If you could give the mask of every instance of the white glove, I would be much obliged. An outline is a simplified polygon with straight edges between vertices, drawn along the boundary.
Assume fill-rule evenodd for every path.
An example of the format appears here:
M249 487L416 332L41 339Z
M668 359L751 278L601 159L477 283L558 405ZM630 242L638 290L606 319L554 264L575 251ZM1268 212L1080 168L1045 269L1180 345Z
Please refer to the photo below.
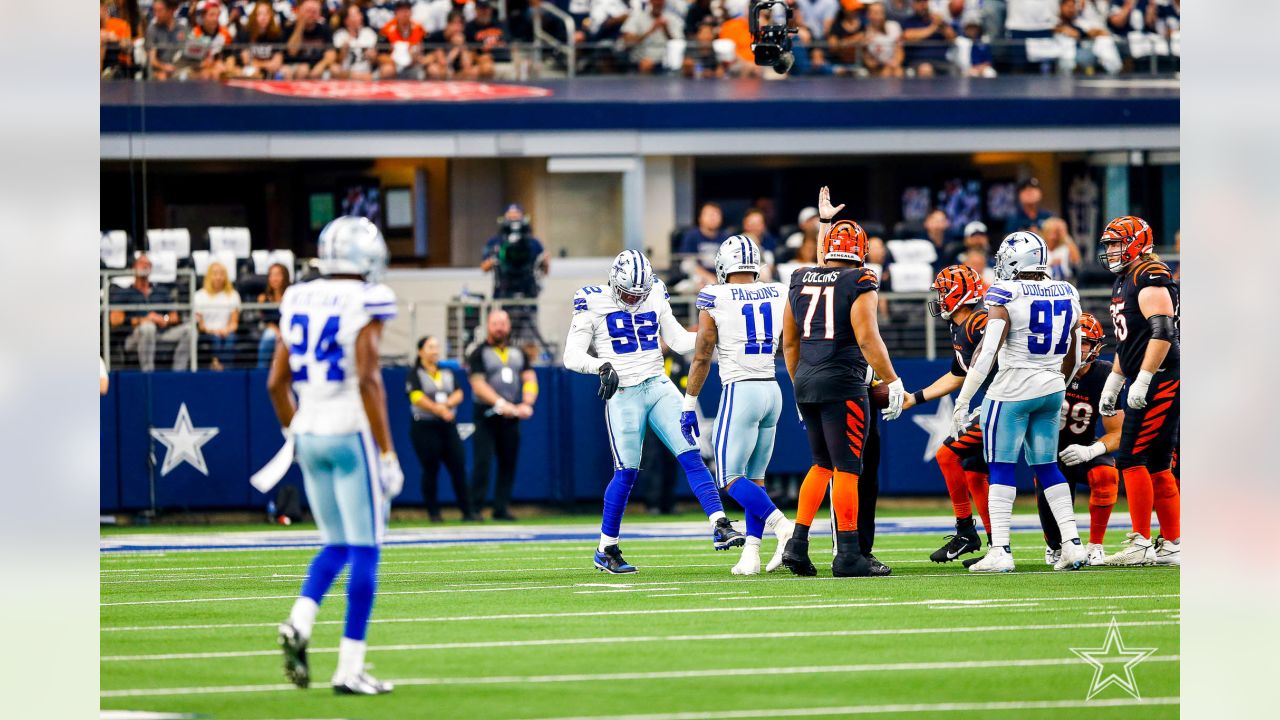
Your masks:
M1148 404L1147 395L1151 381L1153 378L1153 373L1146 371L1140 371L1137 376L1130 384L1127 399L1127 403L1130 408L1136 410L1144 409Z
M1099 441L1087 446L1076 444L1070 445L1064 449L1059 454L1060 459L1066 466L1073 466L1083 464L1089 462L1098 457L1106 453L1105 445Z
M887 421L893 420L899 417L902 412L902 407L905 396L904 384L900 377L888 384L889 396L889 406L881 411L882 418Z
M957 401L953 412L952 425L950 437L956 439L963 435L971 422L973 417L977 412L971 414L968 401Z
M1107 377L1099 402L1099 410L1102 415L1108 417L1115 416L1117 411L1116 407L1119 394L1123 388L1125 380L1123 376L1113 373Z
M394 452L385 452L380 455L379 462L379 477L384 494L388 500L395 498L401 493L404 482L404 475L397 456Z

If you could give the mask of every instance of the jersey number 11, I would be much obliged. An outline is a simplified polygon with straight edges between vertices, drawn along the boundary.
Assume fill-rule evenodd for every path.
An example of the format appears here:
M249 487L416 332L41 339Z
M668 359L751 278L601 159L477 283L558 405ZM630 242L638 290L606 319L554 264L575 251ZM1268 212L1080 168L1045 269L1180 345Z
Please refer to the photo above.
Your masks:
M758 340L755 307L750 303L742 305L741 312L745 319L746 331L745 355L772 355L774 351L774 337L772 329L773 322L772 315L772 307L768 301L760 303L759 310L761 318L762 332Z

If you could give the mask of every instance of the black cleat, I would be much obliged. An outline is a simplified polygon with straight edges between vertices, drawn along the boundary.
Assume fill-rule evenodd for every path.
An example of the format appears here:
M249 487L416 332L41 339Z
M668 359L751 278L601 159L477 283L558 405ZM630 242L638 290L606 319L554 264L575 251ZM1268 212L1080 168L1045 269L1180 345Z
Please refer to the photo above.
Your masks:
M965 559L962 563L963 567L967 569L982 560L986 555L977 557Z
M730 522L727 518L721 517L716 522L713 532L713 546L716 551L725 550L736 547L741 547L745 545L746 537L744 534L734 529Z
M286 621L279 626L279 641L284 653L284 673L288 680L301 689L306 689L309 685L309 669L306 652L308 642L290 622Z
M970 517L956 520L956 534L946 536L948 543L930 555L930 560L939 563L944 563L953 561L963 554L981 550L982 544L976 530L974 519Z
M594 565L602 571L612 574L623 574L636 573L638 569L625 561L617 544L606 547L604 551L596 550L594 558Z
M782 564L788 568L794 575L810 577L816 575L816 569L810 560L808 552L809 546L808 536L809 526L795 524L792 536L785 545L782 557Z
M871 575L871 565L867 558L861 554L859 539L856 531L837 531L836 536L837 551L832 563L832 572L834 577L866 577Z
M870 575L873 577L880 577L889 576L893 570L880 561L872 554L866 554L865 556L870 565Z
M336 695L377 695L391 693L394 687L391 683L380 681L365 672L342 681L335 681L332 686Z

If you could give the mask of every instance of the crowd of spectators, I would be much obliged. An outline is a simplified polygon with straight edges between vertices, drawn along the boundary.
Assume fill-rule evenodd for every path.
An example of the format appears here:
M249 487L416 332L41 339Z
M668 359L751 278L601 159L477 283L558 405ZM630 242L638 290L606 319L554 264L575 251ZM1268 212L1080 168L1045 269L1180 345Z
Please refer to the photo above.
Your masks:
M100 0L101 25L100 64L104 77L167 79L473 79L494 77L536 39L544 46L539 55L567 70L568 54L543 40L575 44L575 73L667 73L689 77L760 76L774 71L754 65L746 0ZM1118 73L1133 69L1170 68L1179 52L1180 0L789 0L796 22L794 75L925 77L947 75L989 77L1008 72Z

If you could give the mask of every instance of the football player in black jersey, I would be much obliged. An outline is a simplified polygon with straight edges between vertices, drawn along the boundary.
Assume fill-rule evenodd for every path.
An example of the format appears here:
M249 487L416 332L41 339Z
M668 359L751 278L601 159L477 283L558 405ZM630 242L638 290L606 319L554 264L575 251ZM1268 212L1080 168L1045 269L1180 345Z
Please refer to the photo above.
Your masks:
M947 396L962 386L974 352L983 337L987 321L987 313L981 302L984 294L982 279L974 270L964 265L952 265L940 271L931 286L939 298L928 303L929 314L949 320L954 354L950 371L922 390L909 394L904 401L904 409ZM929 555L931 560L939 563L955 561L960 555L980 550L982 545L971 510L970 494L989 535L990 522L987 505L988 489L988 472L982 457L983 444L980 425L976 417L959 437L948 437L936 451L935 458L944 477L956 519L956 534L948 536L946 545Z
M886 421L900 416L904 392L877 327L878 279L875 272L863 266L868 244L866 233L857 223L845 220L830 224L844 206L832 207L826 187L820 191L819 267L799 268L792 273L783 331L784 358L794 386L798 406L808 437L814 463L801 486L795 530L784 551L783 562L796 575L817 574L808 554L809 527L832 479L832 507L836 517L836 554L831 566L834 577L870 576L873 566L860 550L857 531L858 487L868 420L868 364L889 386L889 407L881 412Z
M1127 216L1110 221L1099 239L1098 260L1116 275L1110 308L1117 343L1117 361L1105 384L1099 408L1103 416L1113 415L1126 378L1130 379L1127 397L1128 411L1124 419L1117 463L1124 480L1133 526L1121 551L1107 558L1107 565L1180 564L1180 498L1178 484L1170 468L1180 412L1180 378L1178 317L1179 287L1168 267L1153 253L1154 241L1151 228L1142 218ZM1153 506L1160 523L1161 537L1151 541L1151 514Z
M1112 363L1098 359L1104 345L1105 331L1095 316L1086 312L1080 316L1082 365L1075 377L1067 385L1061 418L1062 425L1059 436L1059 467L1070 485L1073 496L1080 485L1089 488L1090 536L1086 551L1089 565L1103 565L1105 558L1103 543L1109 519L1117 497L1119 477L1111 454L1119 447L1124 413L1118 409L1114 416L1101 416L1103 432L1101 438L1095 435L1099 415L1098 408L1106 380L1112 372ZM1051 565L1057 562L1061 546L1060 531L1038 482L1036 488L1040 518L1048 547L1046 563Z

